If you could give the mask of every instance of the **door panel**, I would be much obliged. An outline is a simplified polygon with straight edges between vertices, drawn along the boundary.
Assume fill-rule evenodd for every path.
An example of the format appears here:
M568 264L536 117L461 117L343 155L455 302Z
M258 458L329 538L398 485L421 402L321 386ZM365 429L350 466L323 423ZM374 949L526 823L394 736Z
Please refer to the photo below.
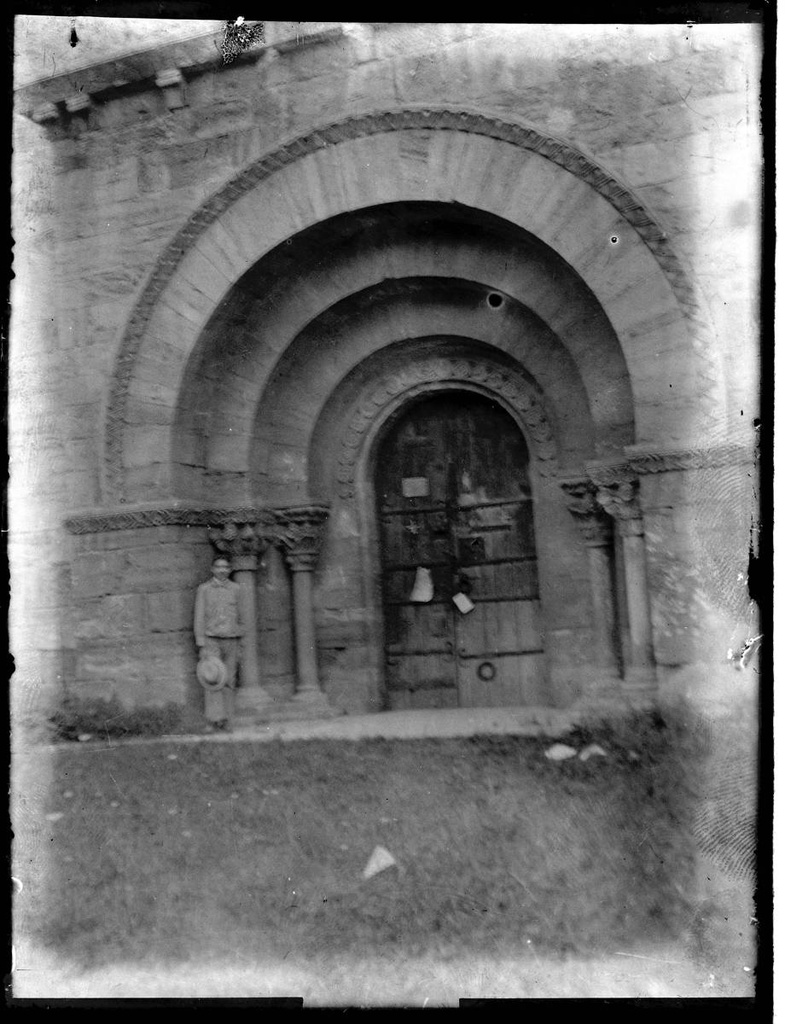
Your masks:
M464 707L491 707L528 705L535 706L545 703L545 667L544 654L529 654L524 656L499 656L490 660L484 657L470 657L459 659L458 668L458 705ZM482 674L482 668L489 664L495 668L495 675L487 681Z
M376 480L381 549L388 701L391 707L493 706L540 703L545 679L531 495L528 477L528 452L516 424L495 402L467 393L447 393L414 404L399 418L379 447ZM434 598L425 604L411 599L417 568L430 570ZM465 614L459 611L452 599L459 591L467 595L475 606Z

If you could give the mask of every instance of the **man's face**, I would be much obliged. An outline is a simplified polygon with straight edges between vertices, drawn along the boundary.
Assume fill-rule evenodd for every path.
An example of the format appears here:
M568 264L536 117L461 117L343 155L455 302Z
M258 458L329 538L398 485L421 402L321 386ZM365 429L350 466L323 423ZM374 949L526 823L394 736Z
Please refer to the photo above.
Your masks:
M228 561L224 560L219 560L212 564L212 573L215 579L222 581L228 579L231 570Z

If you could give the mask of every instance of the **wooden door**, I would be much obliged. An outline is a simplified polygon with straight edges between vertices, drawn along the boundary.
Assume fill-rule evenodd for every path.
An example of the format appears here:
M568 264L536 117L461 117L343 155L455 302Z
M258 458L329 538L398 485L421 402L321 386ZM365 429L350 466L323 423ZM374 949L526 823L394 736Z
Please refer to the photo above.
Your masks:
M513 419L493 401L469 392L449 392L417 402L398 418L381 443L377 460L376 489L380 532L388 706L394 708L540 704L545 677L527 447ZM433 595L428 601L417 600L417 572L431 580Z

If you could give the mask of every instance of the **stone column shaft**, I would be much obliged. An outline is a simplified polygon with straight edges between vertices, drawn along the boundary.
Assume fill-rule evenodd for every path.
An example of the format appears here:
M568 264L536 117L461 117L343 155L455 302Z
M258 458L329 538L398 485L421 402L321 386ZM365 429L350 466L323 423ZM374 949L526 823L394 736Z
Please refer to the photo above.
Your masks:
M598 666L618 675L619 665L616 647L617 630L613 572L610 544L596 544L588 547L595 639L595 658Z
M654 663L653 648L653 638L646 570L645 538L635 532L622 537L630 642L630 667L633 671L628 674L631 683L644 682L648 681L652 675Z
M627 608L630 636L629 662L625 666L624 679L627 689L648 688L656 684L656 673L653 649L653 633L651 621L646 564L646 555L643 522L637 499L638 479L628 472L620 474L617 480L601 483L598 489L598 499L607 512L615 518L622 540Z
M261 687L257 634L258 628L256 601L256 568L252 569L234 569L234 579L240 586L241 608L245 630L241 645L242 653L240 674L242 687Z
M321 548L328 511L327 507L314 505L278 510L279 535L293 579L293 608L296 662L296 691L293 699L303 702L320 700L327 704L319 685L316 639L312 596L313 576Z
M215 548L230 559L235 580L240 587L241 610L244 632L241 643L240 682L244 690L254 689L257 698L267 697L262 688L258 647L258 627L256 601L256 577L260 555L268 544L251 523L241 524L226 522L219 528L209 528L208 535Z
M568 498L567 508L577 521L587 547L589 563L594 635L595 665L610 675L619 676L619 662L616 640L618 630L616 618L615 589L612 558L613 540L611 522L601 505L597 502L595 485L587 478L562 480L561 486Z
M297 675L296 700L310 699L312 695L320 692L316 651L316 636L313 616L312 593L312 571L301 568L293 571L293 591L295 642Z

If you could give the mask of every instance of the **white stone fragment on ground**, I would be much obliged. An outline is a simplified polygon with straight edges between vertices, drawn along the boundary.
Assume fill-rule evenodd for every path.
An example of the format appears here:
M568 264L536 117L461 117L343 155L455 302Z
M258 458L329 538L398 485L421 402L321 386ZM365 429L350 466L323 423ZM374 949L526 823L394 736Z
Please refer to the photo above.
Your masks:
M581 761L585 761L594 756L599 756L608 757L608 754L602 747L597 744L591 744L583 749L580 753L579 758Z
M86 742L92 739L92 734L88 733L83 733L78 736L78 742Z
M363 872L363 878L368 879L392 866L396 865L397 862L393 855L385 848L377 845L373 851L367 863Z
M545 753L545 757L550 760L559 761L568 759L575 756L578 752L575 748L561 743L557 743L548 748Z

